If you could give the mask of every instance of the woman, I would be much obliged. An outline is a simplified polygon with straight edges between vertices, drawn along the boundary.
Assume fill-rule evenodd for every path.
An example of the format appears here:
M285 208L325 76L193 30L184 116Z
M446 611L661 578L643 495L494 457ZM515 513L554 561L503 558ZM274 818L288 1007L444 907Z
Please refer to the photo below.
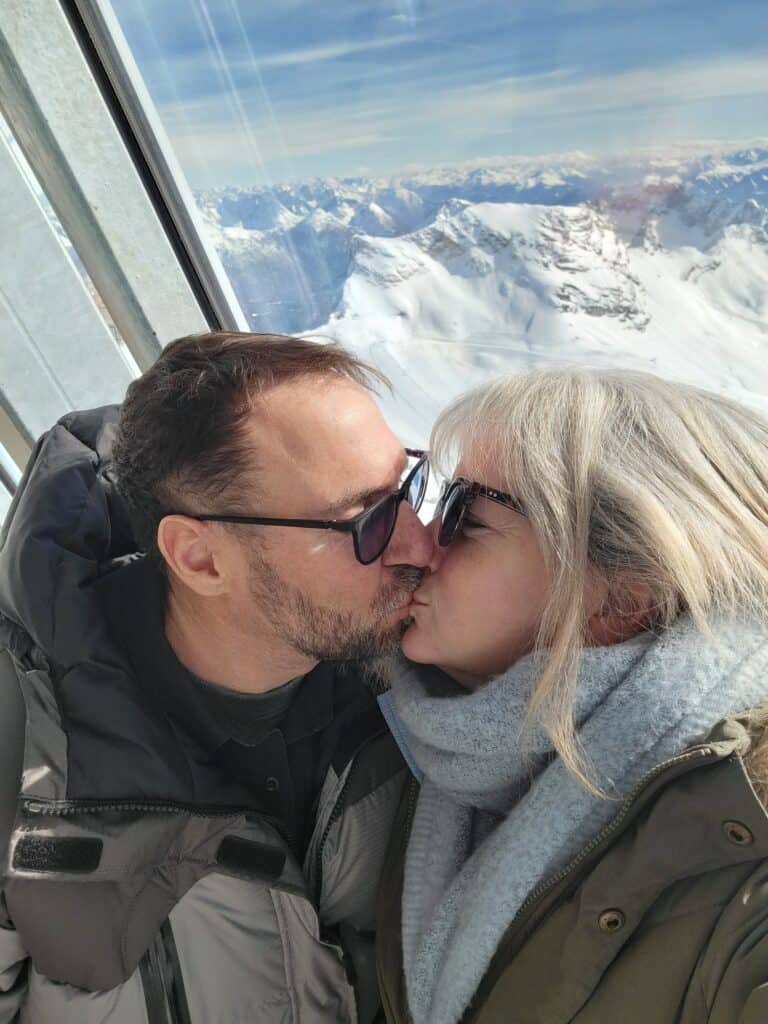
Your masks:
M439 468L459 462L438 509L433 569L416 593L402 648L409 661L382 704L417 779L403 805L382 886L378 971L389 1021L422 1024L764 1024L768 1019L768 800L768 684L768 422L727 399L640 373L553 369L499 380L458 400L436 423L432 448Z

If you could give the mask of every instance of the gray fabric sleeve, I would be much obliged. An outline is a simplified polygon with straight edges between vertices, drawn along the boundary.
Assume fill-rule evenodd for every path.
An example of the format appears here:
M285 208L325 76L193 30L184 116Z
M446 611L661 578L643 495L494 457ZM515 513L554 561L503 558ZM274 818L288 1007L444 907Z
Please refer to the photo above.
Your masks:
M11 660L6 651L0 651L0 847L2 858L0 871L4 872L7 858L9 841L14 822L23 757L26 714L17 676ZM0 892L0 1024L10 1024L17 1019L26 992L26 953L19 938L8 917L4 899Z
M7 650L0 648L0 847L2 854L0 873L4 873L8 844L15 817L23 762L26 719L26 710L14 664Z
M12 1024L19 1019L19 1015L26 991L26 974L27 958L26 953L16 932L9 923L3 920L0 924L0 1024Z

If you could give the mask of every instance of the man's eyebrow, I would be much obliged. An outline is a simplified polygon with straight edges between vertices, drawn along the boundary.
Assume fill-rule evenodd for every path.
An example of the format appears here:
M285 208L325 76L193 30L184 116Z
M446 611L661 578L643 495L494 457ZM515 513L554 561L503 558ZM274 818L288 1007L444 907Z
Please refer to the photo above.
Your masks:
M349 493L330 505L326 507L326 512L330 516L343 511L351 506L365 502L370 499L381 497L397 488L397 484L404 468L407 464L407 456L403 451L403 464L397 474L397 480L394 484L386 483L378 487L368 488L355 492Z
M358 492L348 494L325 508L328 515L332 515L341 512L354 505L358 504L375 497L383 496L394 488L380 487L372 490L368 489Z

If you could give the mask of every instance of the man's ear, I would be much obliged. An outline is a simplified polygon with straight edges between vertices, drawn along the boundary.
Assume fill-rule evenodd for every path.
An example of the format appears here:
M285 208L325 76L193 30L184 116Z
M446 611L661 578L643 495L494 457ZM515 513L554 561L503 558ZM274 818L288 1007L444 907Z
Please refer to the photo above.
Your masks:
M588 608L587 638L586 643L591 646L608 646L629 640L649 627L653 617L654 597L649 585L628 574L621 574L609 582L603 581L595 591L595 599L592 611Z
M170 515L163 518L158 526L157 543L163 558L176 577L201 596L217 596L226 590L226 578L223 572L218 533L207 524L183 515Z

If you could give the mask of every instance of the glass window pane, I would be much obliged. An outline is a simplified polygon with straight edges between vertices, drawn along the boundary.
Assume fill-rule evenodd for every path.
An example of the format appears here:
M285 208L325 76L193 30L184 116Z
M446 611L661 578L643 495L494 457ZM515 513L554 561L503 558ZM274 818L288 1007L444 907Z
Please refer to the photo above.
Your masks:
M12 496L10 492L4 484L0 484L0 529L10 507Z
M68 411L122 400L126 387L136 373L135 363L117 332L67 236L16 143L7 124L0 119L0 248L0 384L3 398L28 437L35 438Z
M0 444L0 529L10 506L12 497L21 475L21 471L2 444Z
M498 371L564 360L647 368L722 389L753 402L768 394L768 59L761 48L768 24L768 6L756 1L615 4L602 0L549 0L511 4L497 0L389 0L326 5L302 0L196 0L184 5L115 0L112 5L250 323L257 330L306 332L335 337L384 368L399 388L392 414L415 443L424 439L424 427L453 394Z

